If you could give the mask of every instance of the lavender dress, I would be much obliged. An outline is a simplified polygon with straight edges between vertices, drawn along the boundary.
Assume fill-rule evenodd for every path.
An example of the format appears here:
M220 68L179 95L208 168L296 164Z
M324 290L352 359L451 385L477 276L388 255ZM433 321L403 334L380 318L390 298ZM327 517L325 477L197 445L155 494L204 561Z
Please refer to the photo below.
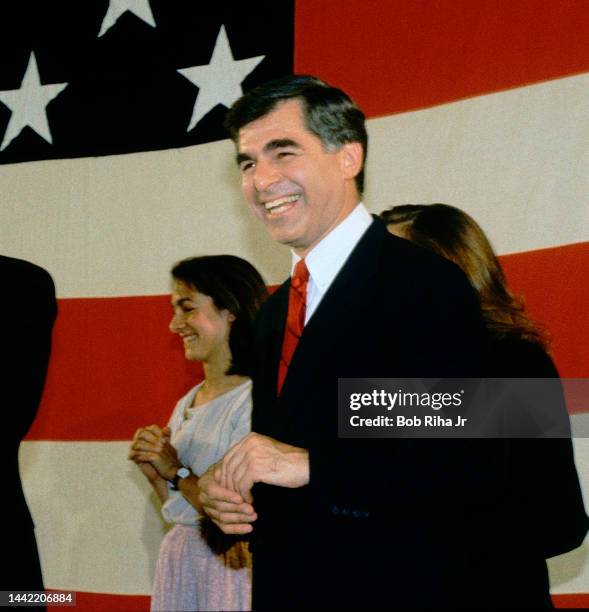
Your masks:
M215 552L203 534L202 525L203 519L196 509L188 503L179 491L174 491L168 486L168 498L161 508L165 520L175 524L162 541L155 574L151 603L152 611L251 610L251 558L244 545L238 543L225 552ZM180 461L198 475L203 473L212 464L221 459L228 449L248 433L251 426L251 380L203 405L192 407L192 403L200 385L196 386L178 401L168 423L172 432L171 443L177 450Z

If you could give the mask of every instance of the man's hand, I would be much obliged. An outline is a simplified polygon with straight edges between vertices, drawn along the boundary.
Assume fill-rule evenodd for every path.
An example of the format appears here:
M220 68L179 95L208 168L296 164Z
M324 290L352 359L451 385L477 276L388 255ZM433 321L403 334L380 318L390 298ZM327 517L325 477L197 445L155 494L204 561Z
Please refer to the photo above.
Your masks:
M280 442L272 438L252 432L246 436L229 450L221 462L220 478L217 474L217 481L226 489L232 490L240 494L244 501L251 504L253 500L251 490L254 484L258 482L279 486L293 488L304 486L309 483L309 459L307 450Z
M178 459L176 449L170 444L169 437L170 433L168 428L161 429L158 425L151 425L147 427L138 429L135 434L132 443L129 458L138 464L145 463L150 463L160 476L166 480L171 480L174 476L177 469L182 465ZM144 468L142 470L149 477Z
M222 486L219 482L221 475L221 467L223 460L213 465L199 478L199 503L204 511L225 534L246 534L253 530L251 523L257 519L257 515L251 503L245 503L241 495Z

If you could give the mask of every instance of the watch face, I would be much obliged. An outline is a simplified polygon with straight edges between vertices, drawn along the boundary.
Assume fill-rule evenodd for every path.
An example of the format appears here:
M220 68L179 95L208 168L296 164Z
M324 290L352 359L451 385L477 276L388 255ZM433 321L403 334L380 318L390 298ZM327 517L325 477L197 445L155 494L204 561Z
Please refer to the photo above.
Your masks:
M180 467L177 471L176 475L181 479L183 479L189 476L191 472L190 471L189 469L185 467Z

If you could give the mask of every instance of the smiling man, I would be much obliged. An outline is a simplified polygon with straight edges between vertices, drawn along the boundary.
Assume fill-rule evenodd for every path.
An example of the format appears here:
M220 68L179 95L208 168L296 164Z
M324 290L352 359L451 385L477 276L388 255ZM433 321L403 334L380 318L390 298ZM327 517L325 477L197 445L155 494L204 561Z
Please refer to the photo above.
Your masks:
M354 210L358 203L358 190L354 179L362 168L364 151L359 141L325 145L318 136L306 129L301 103L297 100L286 100L271 112L240 129L237 159L242 175L243 192L254 214L264 222L274 239L291 247L300 258L304 257Z
M547 604L533 599L509 582L512 566L501 568L508 545L502 517L506 510L502 501L505 479L502 458L493 456L486 445L466 440L338 439L338 377L480 377L485 333L476 298L459 268L388 233L384 225L368 213L361 201L367 145L364 115L345 93L313 77L293 75L261 86L236 101L226 121L236 146L245 200L275 240L293 249L293 276L266 302L258 318L254 376L252 432L201 478L201 504L225 533L251 533L254 558L253 609L369 609L389 607L465 607L484 600L488 605ZM512 554L515 565L526 560Z

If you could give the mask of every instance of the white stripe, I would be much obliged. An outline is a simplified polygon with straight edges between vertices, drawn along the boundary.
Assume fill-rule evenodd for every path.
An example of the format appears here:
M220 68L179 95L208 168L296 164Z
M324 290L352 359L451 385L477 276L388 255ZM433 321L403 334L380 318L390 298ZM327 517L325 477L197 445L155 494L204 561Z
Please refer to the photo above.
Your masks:
M229 140L190 148L129 155L29 163L3 166L0 181L2 204L0 208L0 242L3 254L28 259L45 267L53 274L59 297L142 295L169 293L169 269L178 259L199 254L231 253L244 257L257 265L268 283L282 282L289 275L290 255L288 250L274 243L249 212L241 197L233 144Z
M149 485L136 466L127 460L129 442L24 442L21 446L20 461L25 493L35 522L45 584L49 588L123 594L149 594L160 541L165 530L159 514L159 504Z
M35 520L46 587L96 592L127 594L149 594L151 582L159 545L165 529L159 516L159 504L146 481L137 468L126 459L129 442L23 442L20 455L21 469L26 496ZM589 592L589 541L580 548L549 561L552 591L556 593ZM589 439L577 439L575 443L576 460L586 497L589 493Z
M586 539L582 546L566 554L548 560L551 588L551 593L589 593L589 539ZM583 490L586 508L589 501L589 438L579 438L574 440L575 459Z
M245 257L260 268L268 283L281 282L289 273L289 250L274 243L248 212L240 194L232 142L224 141L185 149L96 158L4 165L1 172L0 242L4 254L27 258L49 268L56 281L59 296L67 297L167 294L169 268L178 259L196 254L229 252ZM397 203L442 201L465 208L479 221L501 254L589 240L589 120L589 74L581 75L414 112L368 121L371 142L369 147L367 205L374 213Z
M367 201L372 211L377 212L396 204L443 202L457 206L469 212L488 234L498 253L518 252L589 240L589 73L471 99L425 110L369 121L370 140Z

